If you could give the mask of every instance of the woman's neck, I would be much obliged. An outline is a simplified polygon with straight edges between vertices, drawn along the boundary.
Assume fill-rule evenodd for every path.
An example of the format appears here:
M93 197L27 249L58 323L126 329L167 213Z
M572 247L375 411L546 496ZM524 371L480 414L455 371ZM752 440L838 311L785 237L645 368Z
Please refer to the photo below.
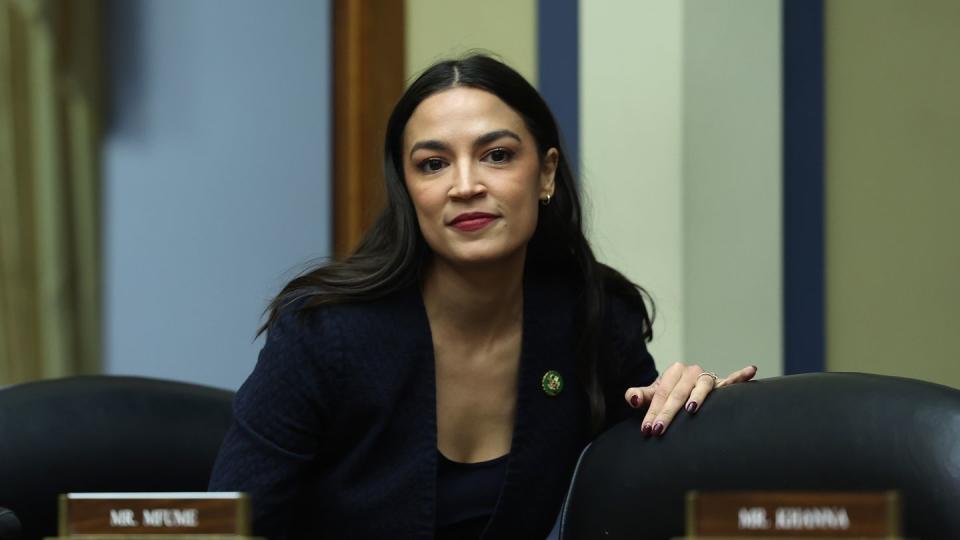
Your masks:
M525 254L521 253L517 256L483 265L452 265L435 256L428 265L423 282L423 298L428 317L433 331L466 339L495 339L504 333L513 331L522 320L523 298L523 278Z

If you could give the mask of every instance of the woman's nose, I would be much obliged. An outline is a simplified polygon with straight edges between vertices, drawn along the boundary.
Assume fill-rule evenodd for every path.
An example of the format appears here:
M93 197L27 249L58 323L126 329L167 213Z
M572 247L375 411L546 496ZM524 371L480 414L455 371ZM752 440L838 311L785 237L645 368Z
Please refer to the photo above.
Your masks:
M454 182L449 193L452 198L465 199L473 198L481 195L486 192L486 188L481 178L478 170L472 166L459 166L454 177Z

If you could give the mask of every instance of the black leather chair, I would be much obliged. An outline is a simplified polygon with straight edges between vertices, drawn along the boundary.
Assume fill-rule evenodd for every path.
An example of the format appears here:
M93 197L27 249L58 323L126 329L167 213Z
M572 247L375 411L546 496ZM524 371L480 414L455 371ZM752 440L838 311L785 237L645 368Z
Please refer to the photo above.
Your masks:
M582 455L559 520L561 540L660 538L683 536L685 497L687 490L804 490L825 491L900 490L903 506L903 534L913 538L960 538L960 391L948 387L904 378L848 373L823 373L779 377L718 389L696 415L679 414L663 438L645 438L640 431L640 419L627 420L600 436Z
M68 492L205 491L212 466L231 419L232 392L185 383L143 378L100 376L87 376L32 382L0 389L0 506L12 510L22 524L22 539L31 540L56 535L58 494ZM12 523L12 515L0 515L7 524Z

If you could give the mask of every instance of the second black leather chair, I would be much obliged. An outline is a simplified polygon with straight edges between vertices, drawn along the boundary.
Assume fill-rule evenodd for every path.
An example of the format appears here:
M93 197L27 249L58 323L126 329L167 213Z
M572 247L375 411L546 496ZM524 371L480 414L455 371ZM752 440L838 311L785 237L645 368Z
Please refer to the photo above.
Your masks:
M231 419L232 392L185 383L133 377L89 376L42 381L13 386L0 390L0 506L12 509L22 523L24 540L31 540L56 535L58 494L69 492L205 491L212 466Z
M829 491L900 490L904 506L904 535L916 538L960 538L960 390L911 379L861 374L819 373L774 378L718 389L695 417L680 413L663 438L644 438L638 420L628 420L602 435L583 453L561 516L561 540L660 538L680 537L684 534L684 497L687 490L796 490Z

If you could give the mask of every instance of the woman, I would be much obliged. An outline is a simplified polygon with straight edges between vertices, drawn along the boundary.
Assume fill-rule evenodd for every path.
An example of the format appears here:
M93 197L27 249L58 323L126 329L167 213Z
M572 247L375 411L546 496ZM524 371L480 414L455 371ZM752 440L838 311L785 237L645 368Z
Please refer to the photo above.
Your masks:
M354 254L344 262L322 266L292 281L272 303L266 343L255 370L236 395L234 425L224 443L211 480L211 489L250 492L254 501L255 533L273 538L544 538L552 526L579 453L593 435L637 409L645 409L642 431L660 437L682 407L692 415L715 386L751 379L757 369L751 366L722 381L698 367L674 364L659 378L645 346L652 325L640 290L616 271L597 262L583 234L579 198L554 119L539 94L516 71L489 57L477 55L429 67L404 93L388 121L385 145L387 206Z

